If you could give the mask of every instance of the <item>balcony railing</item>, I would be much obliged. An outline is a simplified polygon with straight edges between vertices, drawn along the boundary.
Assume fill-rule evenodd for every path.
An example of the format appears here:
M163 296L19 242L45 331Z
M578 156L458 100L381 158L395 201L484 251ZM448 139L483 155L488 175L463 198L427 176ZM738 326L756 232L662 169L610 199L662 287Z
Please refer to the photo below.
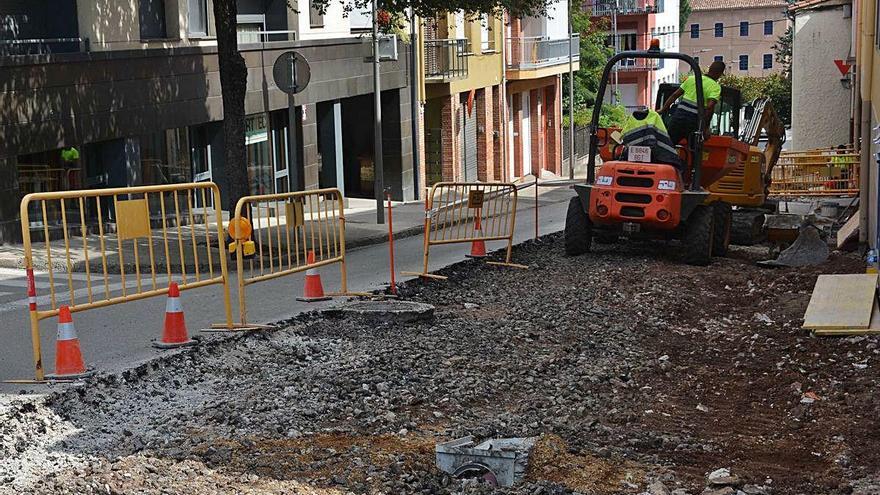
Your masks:
M37 55L41 54L64 53L72 53L85 52L89 51L89 40L82 38L41 38L37 39L24 39L0 40L0 56Z
M430 39L424 41L425 59L425 76L427 81L442 81L459 78L466 78L468 74L468 43L466 39Z
M545 37L520 37L506 39L508 56L507 67L514 69L530 69L568 63L569 53L569 39L549 39ZM580 34L573 34L571 42L574 62L579 60L580 44Z
M592 10L594 16L610 16L616 8L618 15L647 14L654 13L663 13L663 0L595 0L591 6Z
M658 70L660 67L658 60L634 59L622 59L616 66L618 71L649 71Z

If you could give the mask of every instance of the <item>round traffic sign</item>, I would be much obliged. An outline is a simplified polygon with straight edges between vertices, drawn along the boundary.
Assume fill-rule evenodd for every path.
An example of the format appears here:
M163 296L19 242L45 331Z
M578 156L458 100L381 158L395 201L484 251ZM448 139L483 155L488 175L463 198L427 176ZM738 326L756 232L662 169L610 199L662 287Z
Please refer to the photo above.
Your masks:
M279 89L289 94L295 94L304 90L307 86L310 80L310 67L308 62L303 56L296 52L292 51L288 51L281 54L274 63L273 68L273 78L276 85Z

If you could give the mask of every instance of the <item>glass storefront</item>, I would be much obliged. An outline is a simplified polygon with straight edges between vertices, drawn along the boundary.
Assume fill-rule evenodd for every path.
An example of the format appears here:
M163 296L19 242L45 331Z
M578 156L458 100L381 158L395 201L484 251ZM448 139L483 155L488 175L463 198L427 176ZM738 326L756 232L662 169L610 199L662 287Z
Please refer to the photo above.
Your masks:
M256 114L246 118L245 133L248 178L251 194L268 194L274 191L274 182L273 169L269 146L269 137L267 121L265 114Z

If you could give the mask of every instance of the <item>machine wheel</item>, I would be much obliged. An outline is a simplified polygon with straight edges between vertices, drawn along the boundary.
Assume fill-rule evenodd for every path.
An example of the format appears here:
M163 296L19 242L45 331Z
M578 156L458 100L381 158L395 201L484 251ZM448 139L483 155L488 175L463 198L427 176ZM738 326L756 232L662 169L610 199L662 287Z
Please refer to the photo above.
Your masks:
M575 256L583 254L589 251L592 243L592 228L591 223L587 214L582 207L579 197L575 196L570 201L567 212L564 236L566 255Z
M766 233L764 229L765 215L765 211L760 209L752 208L739 208L733 212L732 219L731 240L733 244L738 245L751 246L761 242L766 238Z
M732 207L728 204L720 201L713 204L714 220L713 256L726 256L729 248L731 237L732 215Z
M682 241L683 258L686 264L701 266L705 266L710 263L713 250L714 230L714 212L711 206L701 205L696 207L686 221Z

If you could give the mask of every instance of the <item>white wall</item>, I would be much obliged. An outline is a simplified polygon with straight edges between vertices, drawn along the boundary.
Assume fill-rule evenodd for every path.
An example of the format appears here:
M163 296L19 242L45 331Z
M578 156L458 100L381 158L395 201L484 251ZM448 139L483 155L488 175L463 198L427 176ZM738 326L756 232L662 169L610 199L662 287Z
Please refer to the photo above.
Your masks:
M297 9L299 10L298 21L298 32L297 34L299 39L319 39L348 37L352 36L351 31L350 16L345 16L342 2L331 1L328 5L327 10L323 17L323 28L311 28L310 23L310 0L297 0Z
M840 81L842 76L834 63L834 59L845 59L850 50L851 32L851 18L845 18L843 5L831 9L798 12L795 21L792 67L792 151L843 144L849 141L849 122L851 106L851 93Z
M669 52L680 52L679 32L679 0L665 0L664 11L654 15L654 36L660 40L661 50ZM661 82L677 82L679 77L679 66L675 61L668 60L664 62L664 68L651 72L651 106L656 100L656 95Z
M529 17L522 20L522 26L523 36L528 37L538 36L539 37L546 37L550 39L567 39L568 35L568 21L567 2L558 0L548 5L546 17Z

